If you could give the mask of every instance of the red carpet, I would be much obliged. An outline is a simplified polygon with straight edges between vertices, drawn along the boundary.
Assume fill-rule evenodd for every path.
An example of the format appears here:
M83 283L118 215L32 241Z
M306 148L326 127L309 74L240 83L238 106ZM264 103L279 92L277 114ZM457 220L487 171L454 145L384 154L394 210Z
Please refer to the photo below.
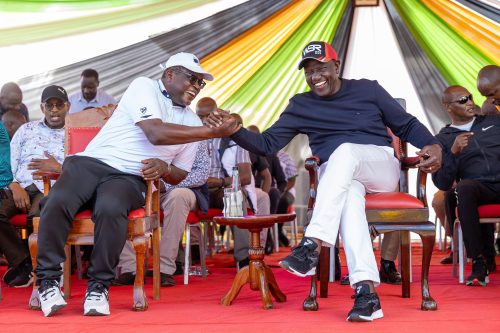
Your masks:
M110 291L111 317L82 317L82 304L85 282L74 277L69 305L54 317L46 318L39 312L26 310L31 288L13 289L2 286L3 299L0 303L0 332L106 332L110 333L119 332L294 332L421 332L428 329L434 332L500 332L500 273L490 274L490 284L486 287L465 287L452 277L451 267L438 264L438 259L444 255L440 252L435 252L430 275L431 293L438 303L438 312L420 312L420 279L419 266L413 265L412 299L402 299L400 286L382 285L378 290L385 317L372 323L347 323L345 318L352 305L350 297L352 290L347 286L341 286L337 283L330 285L330 298L320 300L319 312L302 312L301 304L308 291L309 280L296 277L278 268L273 269L279 285L288 298L286 303L275 303L275 310L262 310L259 294L245 287L231 307L219 306L219 299L228 291L235 273L230 255L222 254L209 261L210 274L208 278L192 277L188 286L182 285L182 277L176 277L177 287L161 289L161 301L150 300L148 311L140 313L130 311L132 296L132 287L112 287ZM269 256L265 261L274 266L285 252ZM420 263L419 247L414 247L413 264ZM147 279L147 295L152 296L151 279ZM2 275L7 267L3 266L0 270Z

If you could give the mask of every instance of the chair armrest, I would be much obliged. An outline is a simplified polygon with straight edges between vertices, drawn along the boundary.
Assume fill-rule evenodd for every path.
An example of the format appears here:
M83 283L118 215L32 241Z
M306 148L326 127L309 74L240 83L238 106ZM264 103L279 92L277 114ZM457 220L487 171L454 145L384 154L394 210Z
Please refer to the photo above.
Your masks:
M314 207L317 190L318 182L319 178L318 177L319 158L315 156L311 156L305 160L305 167L307 171L308 169L309 175L309 196L308 209L312 209Z
M146 182L147 188L144 209L145 207L146 216L150 216L159 212L159 197L160 183L159 179L155 180L147 180Z
M420 162L420 158L417 156L413 156L415 157L406 157L401 159L401 167L404 168L408 169L411 168L416 168L416 165Z
M425 205L423 206L428 207L427 199L426 195L426 191L427 173L423 171L420 169L418 169L417 178L417 190L416 188L417 198Z
M32 173L33 177L33 179L38 180L42 179L57 180L59 177L61 173L59 172L50 172L40 171L36 171Z

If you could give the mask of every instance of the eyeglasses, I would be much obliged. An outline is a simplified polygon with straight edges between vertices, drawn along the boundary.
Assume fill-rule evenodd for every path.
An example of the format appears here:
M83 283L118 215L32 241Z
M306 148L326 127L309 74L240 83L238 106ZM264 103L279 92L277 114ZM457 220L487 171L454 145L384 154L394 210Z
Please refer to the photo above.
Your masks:
M451 103L455 103L462 104L462 105L467 103L469 100L472 101L473 101L473 97L471 93L470 95L467 96L465 95L461 97L458 100L449 102Z
M197 85L202 89L205 87L206 83L203 79L198 79L195 75L185 72L181 70L174 70L174 72L184 74L188 79L191 85L199 84Z
M44 105L45 109L49 111L56 107L56 109L61 110L63 109L66 104L66 102L59 102L54 104L50 103L44 103Z

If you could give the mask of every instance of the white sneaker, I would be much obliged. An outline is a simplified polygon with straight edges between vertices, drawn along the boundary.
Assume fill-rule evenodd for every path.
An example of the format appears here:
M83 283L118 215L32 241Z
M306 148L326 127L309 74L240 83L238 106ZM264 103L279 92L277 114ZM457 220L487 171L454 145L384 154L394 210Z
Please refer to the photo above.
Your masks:
M67 304L60 289L59 284L56 280L43 280L38 290L39 298L44 316L48 317L53 315L59 310L65 307Z
M110 315L109 305L108 290L105 286L99 283L97 283L87 288L84 303L84 316L101 316Z

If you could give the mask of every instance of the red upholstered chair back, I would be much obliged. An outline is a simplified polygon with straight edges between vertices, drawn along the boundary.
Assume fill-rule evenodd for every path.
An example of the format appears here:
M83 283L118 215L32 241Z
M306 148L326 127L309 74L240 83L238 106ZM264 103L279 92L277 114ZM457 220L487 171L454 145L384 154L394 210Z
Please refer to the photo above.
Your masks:
M108 106L89 109L79 112L66 115L65 128L66 133L65 142L65 155L72 155L84 151L88 144L105 124L117 105L108 105Z

